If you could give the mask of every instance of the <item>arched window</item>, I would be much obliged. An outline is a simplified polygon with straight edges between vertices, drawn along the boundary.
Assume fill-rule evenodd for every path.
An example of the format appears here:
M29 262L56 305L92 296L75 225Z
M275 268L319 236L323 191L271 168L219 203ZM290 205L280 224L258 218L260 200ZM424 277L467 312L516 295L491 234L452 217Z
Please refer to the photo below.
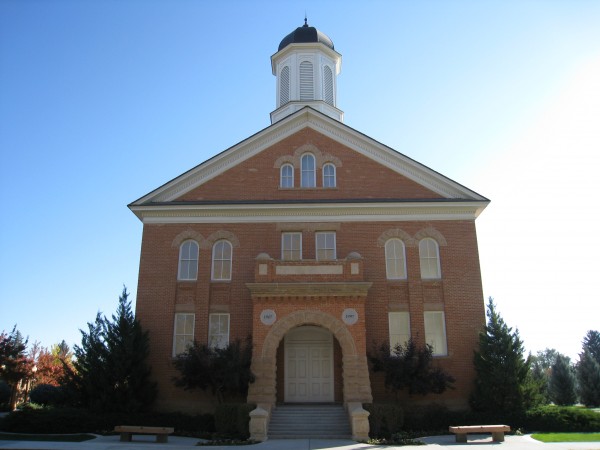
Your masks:
M187 240L180 245L178 279L181 280L197 280L198 262L198 245L196 241L191 240Z
M294 172L292 164L284 164L280 170L280 188L294 188Z
M285 66L281 71L280 76L280 98L279 107L289 102L290 86L290 71L289 66Z
M308 61L301 62L299 67L300 91L300 100L314 100L314 94L313 71L313 64Z
M331 164L332 163L328 163L323 166L323 188L331 188L336 187L336 170L335 165Z
M315 166L315 159L314 155L308 153L301 156L301 187L307 188L316 187Z
M406 279L407 275L406 274L405 249L404 243L400 239L394 238L388 240L385 244L386 271L387 279Z
M333 72L329 66L324 66L324 75L323 98L325 102L333 106L334 105L333 90Z
M220 240L215 243L213 247L212 270L212 280L231 280L232 254L232 247L231 243L225 240Z
M441 274L438 243L433 238L424 238L419 243L420 267L422 279L437 279L441 278Z

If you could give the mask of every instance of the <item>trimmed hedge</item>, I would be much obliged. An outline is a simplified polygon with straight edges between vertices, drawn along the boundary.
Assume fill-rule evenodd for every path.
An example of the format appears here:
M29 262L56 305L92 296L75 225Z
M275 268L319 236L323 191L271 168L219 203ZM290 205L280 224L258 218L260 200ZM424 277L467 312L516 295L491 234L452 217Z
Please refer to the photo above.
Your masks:
M394 434L398 433L403 429L404 416L404 412L401 406L397 404L385 403L377 403L373 404L366 404L362 407L370 413L369 418L370 436L374 438L389 438Z
M116 425L133 425L174 427L177 435L193 435L214 432L214 415L206 414L193 416L180 413L99 413L77 408L45 408L43 409L27 409L11 412L0 424L0 430L18 433L57 433L61 434L78 433L87 433L106 434L112 432Z
M528 431L551 432L600 432L600 413L580 407L567 407L545 406L531 410L526 413L526 428Z
M250 435L249 430L249 422L250 418L249 413L257 407L253 404L241 403L224 403L217 406L215 413L215 424L216 432L221 436L243 439L248 439Z
M501 414L493 412L452 411L441 405L433 405L426 407L413 407L404 414L403 421L397 422L394 418L398 416L395 408L402 410L399 405L382 403L364 406L371 414L369 418L371 432L370 436L376 438L389 438L391 434L403 431L408 431L422 435L447 434L449 426L463 425L500 424L510 425L513 431L522 430L529 432L539 431L564 432L600 432L600 414L591 410L579 407L544 406L533 409L525 413L508 413Z

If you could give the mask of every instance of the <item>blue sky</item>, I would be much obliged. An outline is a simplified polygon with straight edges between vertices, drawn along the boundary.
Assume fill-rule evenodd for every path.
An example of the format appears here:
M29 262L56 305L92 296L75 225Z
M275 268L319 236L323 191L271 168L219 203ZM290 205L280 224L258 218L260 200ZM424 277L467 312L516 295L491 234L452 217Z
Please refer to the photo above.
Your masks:
M80 332L98 311L112 315L124 283L135 301L142 226L126 205L201 162L269 125L269 114L275 107L275 82L269 62L281 39L303 22L305 11L309 22L331 37L344 60L338 82L338 107L345 112L345 123L493 200L477 221L485 297L493 296L506 322L519 329L529 351L553 347L575 359L587 329L600 329L600 297L597 284L600 248L596 220L600 133L600 1L304 1L275 1L1 0L0 15L0 330L10 330L15 323L23 334L47 346L65 339L69 344L80 343Z

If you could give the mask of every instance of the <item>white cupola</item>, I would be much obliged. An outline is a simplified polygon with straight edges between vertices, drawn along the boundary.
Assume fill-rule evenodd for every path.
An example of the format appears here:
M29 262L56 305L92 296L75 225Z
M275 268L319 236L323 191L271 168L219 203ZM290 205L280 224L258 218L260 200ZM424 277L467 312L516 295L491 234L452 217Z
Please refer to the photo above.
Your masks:
M341 55L335 51L333 43L329 37L315 28L308 25L305 17L305 23L287 36L282 40L276 53L271 57L272 73L277 77L276 90L276 108L270 115L272 124L308 105L309 106L339 121L343 121L343 112L336 107L337 99L337 77L341 69Z

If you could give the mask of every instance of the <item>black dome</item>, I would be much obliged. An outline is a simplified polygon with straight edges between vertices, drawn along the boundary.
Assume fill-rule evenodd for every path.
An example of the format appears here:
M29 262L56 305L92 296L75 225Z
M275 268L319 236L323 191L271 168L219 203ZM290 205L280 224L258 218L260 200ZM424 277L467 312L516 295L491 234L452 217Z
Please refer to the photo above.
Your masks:
M299 43L321 43L334 50L334 45L331 39L326 35L318 30L314 27L310 27L305 18L305 24L292 32L285 37L284 38L279 45L278 51L280 51L290 44Z

